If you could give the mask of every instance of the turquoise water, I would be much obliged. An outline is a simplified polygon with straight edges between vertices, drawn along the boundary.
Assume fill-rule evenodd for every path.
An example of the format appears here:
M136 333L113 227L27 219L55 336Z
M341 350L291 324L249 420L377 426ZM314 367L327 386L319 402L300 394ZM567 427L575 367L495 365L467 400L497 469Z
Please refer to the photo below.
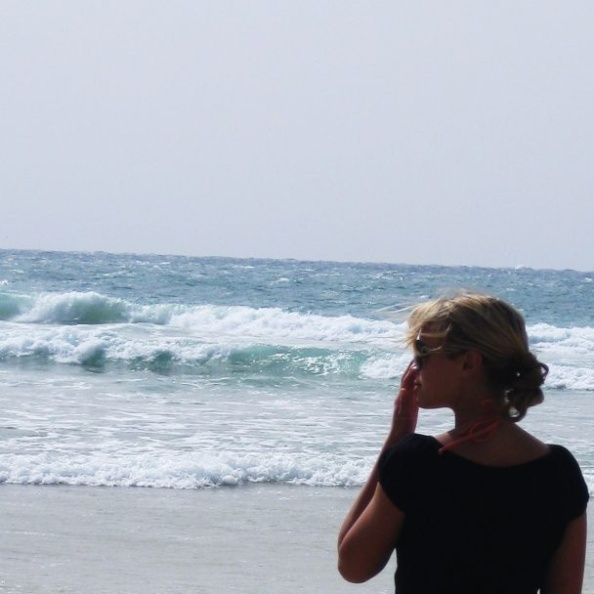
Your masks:
M495 269L159 256L5 251L0 252L0 481L14 483L102 485L196 488L256 481L323 486L359 486L364 480L387 428L394 391L410 356L402 347L404 321L411 305L449 289L463 287L495 293L522 309L526 317L533 349L550 367L545 404L532 410L524 424L544 439L567 444L577 456L593 489L594 361L594 273L521 269ZM450 421L447 411L424 412L419 430L431 431L446 427Z

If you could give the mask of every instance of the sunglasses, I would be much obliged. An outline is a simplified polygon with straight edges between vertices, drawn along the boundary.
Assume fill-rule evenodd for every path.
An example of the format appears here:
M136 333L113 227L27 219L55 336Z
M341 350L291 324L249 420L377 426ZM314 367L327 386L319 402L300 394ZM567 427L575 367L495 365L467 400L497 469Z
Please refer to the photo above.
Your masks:
M413 344L414 354L414 360L417 370L421 369L423 360L428 357L432 354L436 352L444 351L444 345L437 347L432 348L426 345L421 338L421 332L420 330Z

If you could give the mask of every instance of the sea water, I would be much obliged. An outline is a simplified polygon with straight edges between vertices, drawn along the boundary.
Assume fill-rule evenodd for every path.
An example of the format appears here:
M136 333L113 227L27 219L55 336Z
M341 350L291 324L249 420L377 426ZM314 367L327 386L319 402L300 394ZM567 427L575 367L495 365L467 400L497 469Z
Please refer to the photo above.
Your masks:
M526 317L532 349L550 367L545 403L531 410L522 425L546 441L565 444L579 460L591 492L594 486L594 272L421 266L89 253L63 253L0 250L0 483L201 489L256 483L282 483L320 487L355 487L363 484L389 427L392 403L401 375L411 357L403 345L406 315L415 304L455 288L475 289L500 296L520 309ZM419 430L427 433L447 429L452 420L448 411L422 411Z

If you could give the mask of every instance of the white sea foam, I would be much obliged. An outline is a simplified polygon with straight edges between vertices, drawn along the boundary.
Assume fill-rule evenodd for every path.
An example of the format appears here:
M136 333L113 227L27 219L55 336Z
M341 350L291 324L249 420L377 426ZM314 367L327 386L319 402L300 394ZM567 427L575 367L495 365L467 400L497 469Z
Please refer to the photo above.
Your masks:
M188 332L209 335L232 335L255 338L265 338L271 341L283 339L306 341L339 342L369 342L390 340L395 342L403 337L398 327L388 322L368 320L351 316L329 317L319 315L288 312L278 308L264 308L258 309L243 307L200 306L181 313L174 313L169 322L171 326L183 329Z
M387 353L383 353L378 355L372 356L361 366L361 372L363 376L375 379L392 379L401 375L410 361L410 353L404 353L397 354Z
M194 489L212 486L234 486L247 483L278 483L313 486L357 486L363 483L373 463L373 459L338 459L334 456L321 454L316 456L298 454L266 453L241 455L229 453L195 453L177 454L170 451L156 454L108 456L103 454L69 456L58 456L48 453L33 456L5 455L0 460L0 483L14 484L107 486L114 487L140 487Z
M181 455L170 452L158 454L108 456L99 454L88 456L80 455L72 457L44 454L30 457L4 455L0 461L0 483L15 484L164 488L179 489L198 489L216 486L235 486L248 483L276 483L323 487L350 487L361 486L366 480L374 461L374 456L353 459L321 454L316 456L295 454L269 453L238 455L230 453L189 453ZM594 495L594 468L582 467L590 493Z

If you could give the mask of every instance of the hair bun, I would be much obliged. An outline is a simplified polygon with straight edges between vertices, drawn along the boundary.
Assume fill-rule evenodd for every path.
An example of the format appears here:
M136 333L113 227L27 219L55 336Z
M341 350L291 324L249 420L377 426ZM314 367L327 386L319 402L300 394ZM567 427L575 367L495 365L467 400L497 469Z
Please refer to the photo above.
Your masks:
M549 370L548 366L538 361L532 353L528 352L514 358L510 364L508 377L509 381L505 393L507 404L508 413L510 417L519 420L525 415L528 407L541 403L544 398L541 387L545 380Z
M538 361L532 353L528 352L513 358L509 368L511 372L510 383L510 388L523 388L525 389L538 388L543 384L547 376L549 370L548 366Z

